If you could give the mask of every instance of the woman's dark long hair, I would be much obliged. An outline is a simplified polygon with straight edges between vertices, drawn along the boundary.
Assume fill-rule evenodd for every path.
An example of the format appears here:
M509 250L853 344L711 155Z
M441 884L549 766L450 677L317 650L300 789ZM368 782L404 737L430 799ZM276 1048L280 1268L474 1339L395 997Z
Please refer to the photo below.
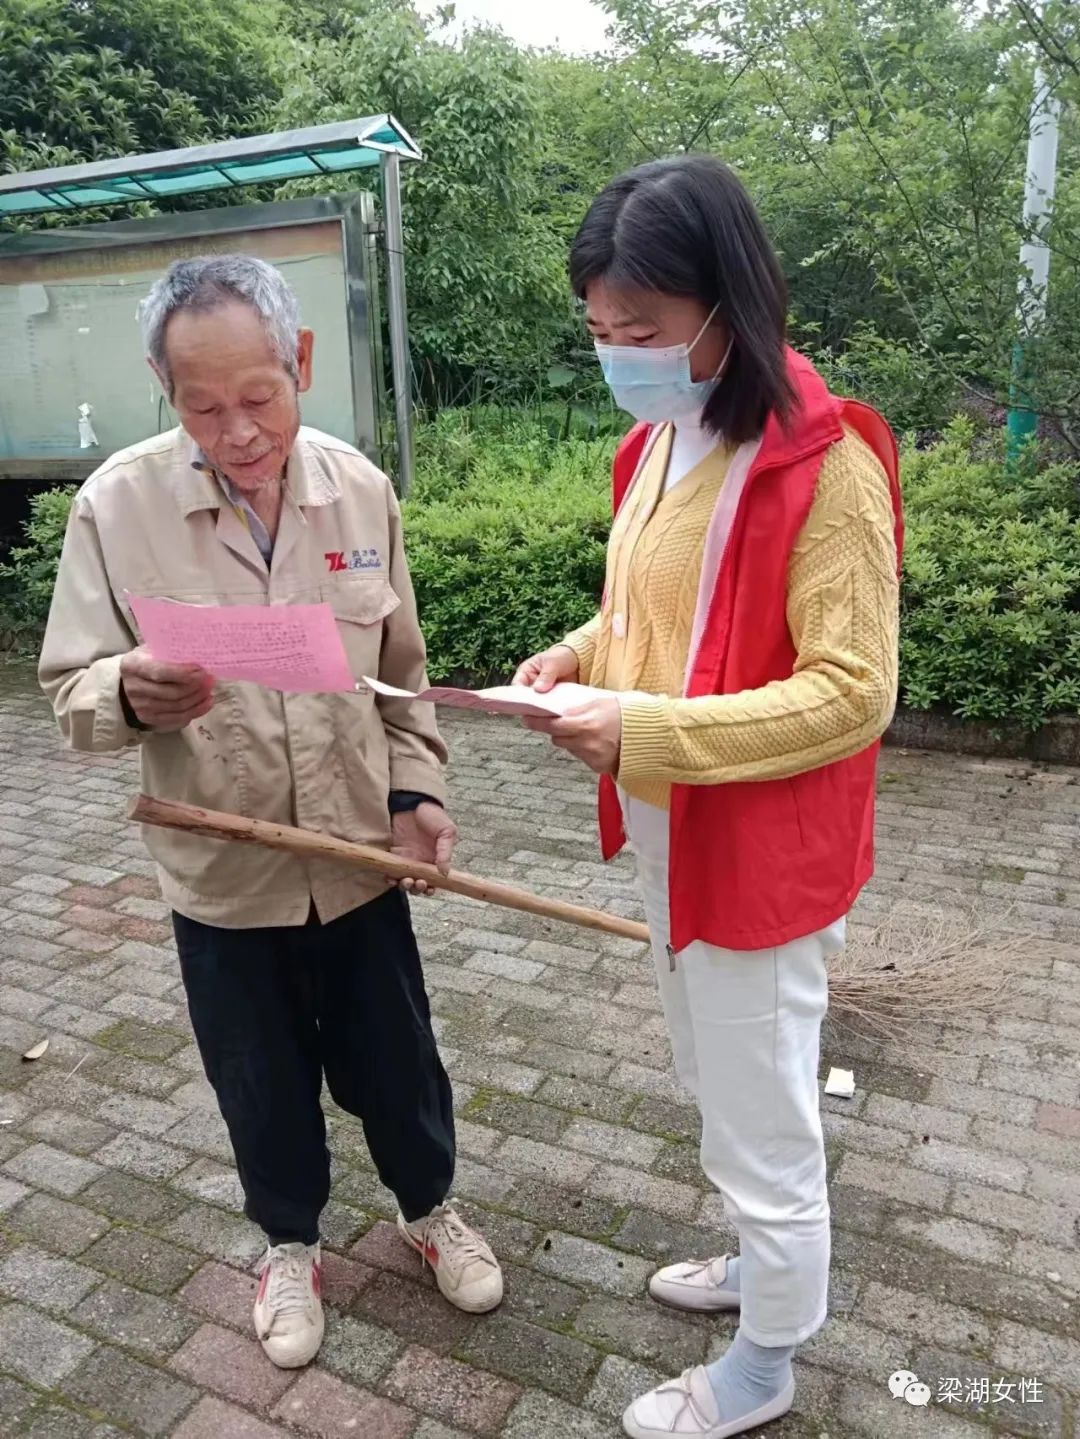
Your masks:
M635 289L696 298L708 311L714 307L734 339L727 369L704 408L704 423L711 432L738 444L759 435L770 412L786 424L797 402L785 366L787 288L780 265L748 192L728 167L709 155L687 155L643 164L611 182L592 203L574 241L570 258L571 285L580 299L591 282L601 280L613 289Z

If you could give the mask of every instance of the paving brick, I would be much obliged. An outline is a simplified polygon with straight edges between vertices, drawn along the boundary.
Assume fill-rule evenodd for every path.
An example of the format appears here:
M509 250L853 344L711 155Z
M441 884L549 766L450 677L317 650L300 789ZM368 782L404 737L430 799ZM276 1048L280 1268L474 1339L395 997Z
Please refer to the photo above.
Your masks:
M370 1267L395 1273L413 1281L430 1278L430 1271L424 1271L420 1256L406 1245L399 1234L396 1225L385 1221L377 1221L350 1251L351 1257Z
M533 1257L533 1263L538 1270L562 1279L617 1295L630 1296L642 1293L652 1266L634 1256L576 1236L551 1232L544 1239Z
M1073 1218L1065 1211L1006 1191L986 1189L975 1184L958 1184L952 1197L951 1208L956 1215L1001 1229L1018 1231L1028 1237L1052 1244L1074 1241Z
M575 1049L557 1042L533 1039L522 1052L523 1061L560 1076L565 1076L571 1079L601 1081L615 1068L616 1060L610 1055L597 1053L581 1048Z
M252 1310L257 1290L257 1279L253 1274L240 1272L223 1264L212 1261L202 1266L183 1288L177 1297L191 1310L223 1324L246 1331L251 1323Z
M167 1143L183 1147L213 1158L229 1167L234 1167L234 1155L225 1124L219 1113L201 1107L188 1113L168 1131L165 1137Z
M903 1239L942 1250L957 1257L981 1263L1004 1263L1013 1250L1015 1242L1013 1236L964 1220L952 1218L936 1218L914 1214L905 1214L892 1218L891 1229Z
M100 1042L117 1051L139 1059L152 1060L167 1060L183 1048L188 1041L179 1034L143 1023L136 1019L126 1018L115 1022L106 1033L100 1036Z
M576 1117L565 1130L560 1142L564 1147L577 1150L607 1161L617 1161L621 1164L644 1168L651 1166L664 1147L664 1142L656 1136L638 1133L626 1128L583 1117Z
M353 1312L393 1332L407 1341L419 1344L432 1351L445 1354L459 1346L478 1320L449 1305L434 1286L433 1279L420 1284L388 1273L378 1274L360 1293L353 1302Z
M323 1245L338 1251L345 1251L359 1239L372 1223L371 1217L360 1210L336 1200L331 1200L319 1218Z
M906 1336L910 1339L942 1344L965 1353L984 1352L990 1341L990 1328L981 1316L974 1311L928 1299L925 1293L917 1294L872 1281L862 1287L854 1312L880 1330Z
M106 1125L69 1110L50 1108L33 1116L24 1126L26 1132L56 1148L79 1155L86 1156L106 1143L115 1136L115 1130Z
M81 1327L128 1349L134 1350L148 1358L162 1360L176 1350L198 1328L198 1322L175 1303L107 1279L73 1311L72 1317Z
M898 1129L920 1137L925 1134L940 1139L963 1141L970 1129L970 1120L967 1115L927 1104L915 1104L883 1094L872 1093L868 1097L863 1114L868 1121L892 1129Z
M983 1085L968 1085L935 1078L931 1082L927 1097L931 1105L939 1108L1024 1126L1034 1123L1037 1106L1036 1100L1024 1094L1007 1093L1000 1089L992 1089Z
M571 1121L569 1116L561 1110L550 1106L510 1096L498 1095L484 1098L483 1103L470 1112L483 1124L492 1125L498 1130L547 1143L557 1143Z
M265 1355L255 1339L244 1337L213 1324L205 1324L171 1357L170 1368L203 1387L261 1413L268 1412L297 1377L295 1372L276 1368Z
M930 1138L928 1142L915 1147L908 1157L908 1162L917 1167L950 1177L961 1178L1004 1189L1020 1192L1024 1187L1028 1172L1027 1164L1020 1161L996 1155L988 1155L979 1150Z
M115 1219L129 1223L161 1226L185 1207L185 1201L169 1191L121 1172L108 1172L89 1186L80 1196L81 1202Z
M1016 1243L1012 1258L1013 1266L1023 1274L1046 1279L1051 1275L1057 1276L1051 1283L1061 1287L1075 1298L1080 1298L1080 1249L1067 1250L1061 1247L1053 1247L1019 1238Z
M990 1090L1025 1096L1068 1107L1080 1101L1080 1076L1059 1069L1049 1072L1038 1069L1002 1066L991 1058L985 1060L982 1084ZM1002 1113L991 1112L989 1118L1012 1122Z
M133 1283L153 1293L164 1294L174 1291L192 1275L199 1262L196 1256L157 1237L136 1229L116 1227L88 1249L82 1257L85 1263L127 1282Z
M586 1339L645 1363L674 1373L703 1360L709 1330L646 1301L598 1297L588 1301L574 1321L575 1331Z
M295 1385L275 1406L274 1416L322 1439L353 1439L365 1435L377 1436L381 1439L404 1439L413 1432L416 1416L408 1410L385 1399L368 1394L318 1370L312 1370L303 1374Z
M266 1247L265 1236L251 1223L245 1219L205 1205L190 1205L169 1224L169 1234L180 1243L198 1251L202 1255L222 1260L227 1263L247 1267L264 1254Z
M448 1066L455 1083L460 1079L482 1088L502 1091L528 1096L536 1091L544 1077L542 1070L508 1061L467 1056Z
M1057 1104L1045 1103L1040 1105L1037 1117L1037 1125L1039 1129L1048 1133L1061 1135L1067 1138L1080 1140L1080 1107L1067 1107Z
M319 1356L320 1365L340 1377L358 1385L371 1388L390 1370L404 1348L404 1342L392 1332L368 1322L345 1316L329 1316L323 1344Z
M618 1420L634 1400L669 1379L670 1375L615 1355L609 1355L604 1360L583 1402L585 1407L613 1420Z
M324 1246L322 1250L322 1296L324 1303L338 1309L347 1309L362 1290L374 1279L376 1271L331 1251Z
M405 1352L382 1386L386 1394L438 1419L486 1435L495 1434L520 1392L517 1387L503 1380L477 1372L454 1360L443 1357L415 1345Z
M512 1173L532 1178L545 1179L555 1184L574 1187L581 1186L595 1167L595 1162L586 1156L518 1136L511 1136L505 1140L497 1154L497 1162Z
M1010 1376L986 1362L940 1348L931 1347L914 1350L911 1367L929 1387L943 1411L962 1419L977 1420L985 1424L1006 1426L1007 1433L1041 1439L1057 1439L1062 1432L1063 1407L1060 1395L1042 1380L1035 1402L1028 1402L1028 1389L1020 1390L1020 1376ZM956 1399L947 1398L942 1388L946 1381L959 1382L962 1394ZM980 1380L986 1384L986 1398L976 1388Z
M621 1425L616 1428L607 1420L549 1396L530 1392L524 1396L515 1408L503 1433L505 1439L613 1439L622 1434Z
M127 1129L146 1136L159 1137L185 1117L185 1111L173 1104L143 1095L116 1093L103 1103L98 1112L99 1117L116 1129Z
M916 1171L902 1164L870 1159L858 1154L846 1154L836 1172L836 1182L902 1201L936 1210L943 1208L949 1192L947 1180L938 1175Z
M101 1276L93 1270L67 1259L55 1257L29 1245L23 1245L0 1262L0 1292L10 1298L24 1301L52 1313L63 1316L73 1310L80 1300L100 1283Z
M870 1325L863 1319L847 1319L838 1317L833 1319L800 1347L800 1358L856 1378L868 1378L880 1385L896 1370L908 1368L908 1352L911 1347L911 1340L890 1332L883 1331Z
M564 1329L583 1306L589 1297L586 1290L520 1265L503 1263L504 1295L501 1311L553 1329Z
M207 1158L200 1158L174 1177L172 1181L173 1188L192 1197L229 1210L234 1213L243 1212L244 1196L242 1186L235 1168L225 1166Z
M96 1152L94 1157L98 1165L121 1170L151 1181L165 1180L176 1174L191 1162L191 1156L186 1151L134 1134L125 1132L119 1134Z
M634 1104L633 1097L625 1092L602 1087L589 1080L555 1074L549 1076L535 1093L535 1098L546 1104L609 1122L619 1122Z
M39 1143L26 1148L5 1164L4 1169L12 1177L65 1196L77 1194L104 1172L100 1165L66 1153L49 1145Z
M29 1413L37 1397L36 1393L15 1380L0 1376L0 1433L13 1433L19 1421Z
M169 1432L197 1399L196 1391L181 1381L131 1358L117 1349L103 1346L63 1381L62 1391L78 1403L154 1439Z
M52 1387L77 1368L95 1349L95 1342L66 1325L48 1318L36 1311L21 1304L10 1304L0 1308L0 1350L4 1369L16 1377L28 1380L34 1384Z
M617 1204L593 1199L554 1185L532 1180L524 1180L515 1185L506 1202L507 1206L538 1224L568 1232L580 1233L588 1237L606 1237L616 1225L624 1210Z
M125 1439L121 1431L111 1425L98 1423L83 1413L55 1402L42 1400L38 1404L24 1429L20 1430L20 1439Z
M473 1330L456 1357L526 1386L545 1389L567 1398L580 1398L599 1364L602 1355L588 1344L505 1313L497 1313Z
M498 976L517 982L530 984L543 975L546 969L545 965L518 955L502 954L480 950L471 955L465 962L464 970Z
M21 1204L31 1192L27 1187L13 1180L0 1176L0 1214L15 1208Z
M708 1222L695 1226L664 1218L650 1211L632 1209L612 1237L615 1244L652 1261L650 1269L661 1263L712 1257L719 1254L738 1250L738 1239L735 1229L714 1206L708 1213Z
M869 1439L907 1439L925 1434L928 1411L908 1405L894 1398L879 1378L876 1383L854 1382L844 1386L838 1408L838 1415L842 1434L849 1433ZM981 1439L986 1433L985 1428L952 1417L939 1406L932 1408L934 1437L941 1435L943 1439Z
M288 1431L277 1425L272 1425L218 1399L206 1397L199 1402L174 1432L172 1439L281 1439Z
M1080 1340L1005 1321L999 1328L992 1350L992 1359L1002 1368L1021 1375L1041 1377L1045 1382L1059 1385L1074 1394L1080 1394Z
M584 1187L591 1196L611 1200L623 1205L639 1205L661 1214L683 1219L696 1218L701 1205L701 1192L689 1185L655 1177L612 1164L600 1164L586 1180Z

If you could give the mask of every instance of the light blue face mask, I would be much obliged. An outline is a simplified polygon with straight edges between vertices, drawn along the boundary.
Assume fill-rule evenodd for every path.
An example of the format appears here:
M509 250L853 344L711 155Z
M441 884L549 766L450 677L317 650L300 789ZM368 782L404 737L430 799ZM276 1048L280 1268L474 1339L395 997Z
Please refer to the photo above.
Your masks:
M713 309L692 342L666 347L608 345L595 342L595 347L605 380L611 389L616 404L636 419L652 423L685 419L700 413L722 373L731 354L731 341L715 373L710 379L695 381L691 378L690 355L716 313L718 305Z

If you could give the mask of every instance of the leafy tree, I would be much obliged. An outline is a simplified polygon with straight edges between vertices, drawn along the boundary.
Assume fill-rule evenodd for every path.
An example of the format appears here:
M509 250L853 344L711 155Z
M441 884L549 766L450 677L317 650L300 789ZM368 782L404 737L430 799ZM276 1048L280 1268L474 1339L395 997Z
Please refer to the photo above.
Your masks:
M423 164L402 167L412 355L423 398L438 405L460 403L495 387L505 396L541 379L549 365L552 342L567 321L562 245L538 202L537 106L527 57L494 30L472 29L457 46L436 38L405 0L368 0L338 13L342 37L299 46L279 116L283 124L327 122L353 115L391 111L420 140L427 158Z
M258 5L253 0L43 0L0 0L0 169L29 169L184 146L259 130L277 93L275 24L278 0Z

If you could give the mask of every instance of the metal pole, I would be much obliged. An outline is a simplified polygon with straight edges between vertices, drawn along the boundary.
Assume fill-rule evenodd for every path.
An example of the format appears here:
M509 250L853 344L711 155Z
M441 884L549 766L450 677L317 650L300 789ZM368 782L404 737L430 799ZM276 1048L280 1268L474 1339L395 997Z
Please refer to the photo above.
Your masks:
M1019 333L1013 352L1008 435L1010 458L1015 459L1026 440L1036 431L1038 419L1029 390L1030 379L1026 355L1027 343L1038 334L1045 318L1051 252L1047 244L1048 218L1054 200L1060 103L1052 94L1043 71L1036 65L1034 96L1030 114L1023 219L1025 237L1020 252L1021 273L1018 309Z
M406 498L412 490L414 470L412 384L408 334L400 180L400 159L396 153L384 153L381 161L385 218L387 261L387 301L398 454L398 484L401 495Z

